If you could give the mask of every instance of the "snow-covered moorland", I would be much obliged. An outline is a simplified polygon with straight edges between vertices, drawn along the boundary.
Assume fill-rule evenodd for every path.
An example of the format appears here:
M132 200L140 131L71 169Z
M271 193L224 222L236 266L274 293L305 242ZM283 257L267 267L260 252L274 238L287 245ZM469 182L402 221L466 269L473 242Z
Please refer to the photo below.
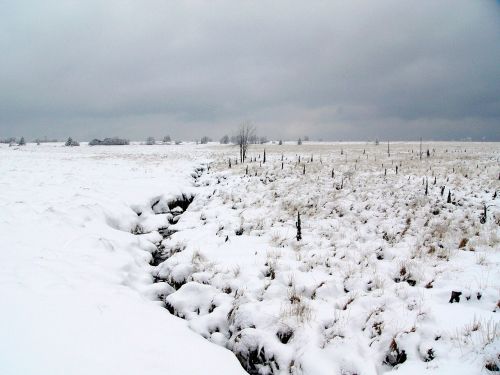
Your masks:
M199 164L192 150L179 146L168 151L161 147L127 146L65 147L61 144L28 145L21 147L0 147L0 375L141 374L245 374L231 352L208 342L188 328L186 322L172 316L158 303L149 264L155 245L131 233L138 218L134 208L157 198L166 202L186 193L193 193L192 174Z
M422 159L416 143L387 144L339 143L335 144L270 145L262 146L251 147L247 164L236 163L237 149L233 146L131 146L66 148L59 145L28 146L16 148L0 147L0 233L2 237L0 291L3 307L0 313L0 373L104 373L183 374L206 373L236 374L245 371L254 374L472 374L498 370L500 358L500 268L499 145L494 143L432 143L424 145ZM297 239L299 213L301 240Z

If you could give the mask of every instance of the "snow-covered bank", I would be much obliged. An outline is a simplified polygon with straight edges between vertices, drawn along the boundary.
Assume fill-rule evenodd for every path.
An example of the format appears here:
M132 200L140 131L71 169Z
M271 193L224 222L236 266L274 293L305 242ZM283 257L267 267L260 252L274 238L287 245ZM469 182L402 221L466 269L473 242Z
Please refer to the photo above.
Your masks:
M148 298L156 292L148 268L154 244L131 233L138 220L137 211L148 207L155 198L169 199L193 190L191 173L197 164L192 150L181 147L170 148L133 146L121 147L82 147L68 148L52 144L30 145L19 148L0 145L0 373L6 375L29 374L234 374L244 373L232 353L205 340L188 328L186 322L170 315L160 304Z

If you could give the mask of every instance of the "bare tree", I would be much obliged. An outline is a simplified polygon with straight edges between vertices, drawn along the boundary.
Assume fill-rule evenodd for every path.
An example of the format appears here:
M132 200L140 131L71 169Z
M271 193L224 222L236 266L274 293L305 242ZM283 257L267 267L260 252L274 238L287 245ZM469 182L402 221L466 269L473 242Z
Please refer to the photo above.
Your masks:
M255 136L255 127L249 123L245 121L240 127L237 134L236 139L237 143L239 147L240 155L240 162L244 162L246 158L246 155L251 138L252 140Z
M230 140L228 135L224 135L220 140L220 144L228 144Z
M203 136L200 141L201 144L207 144L207 143L212 141L211 138L210 138L207 136Z

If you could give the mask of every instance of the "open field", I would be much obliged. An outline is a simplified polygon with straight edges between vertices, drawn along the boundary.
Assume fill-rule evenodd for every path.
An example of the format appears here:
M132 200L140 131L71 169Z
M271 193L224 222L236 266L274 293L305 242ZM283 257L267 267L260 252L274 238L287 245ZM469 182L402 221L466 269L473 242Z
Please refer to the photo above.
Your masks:
M0 290L4 306L1 316L0 370L1 374L68 373L146 374L243 373L260 374L483 374L500 367L500 143L423 143L421 156L419 143L390 143L358 143L267 144L250 147L247 163L237 162L237 146L207 145L62 147L59 143L10 148L0 144L0 234L2 238ZM47 335L55 338L48 343L39 344ZM298 214L300 218L300 236L298 240Z

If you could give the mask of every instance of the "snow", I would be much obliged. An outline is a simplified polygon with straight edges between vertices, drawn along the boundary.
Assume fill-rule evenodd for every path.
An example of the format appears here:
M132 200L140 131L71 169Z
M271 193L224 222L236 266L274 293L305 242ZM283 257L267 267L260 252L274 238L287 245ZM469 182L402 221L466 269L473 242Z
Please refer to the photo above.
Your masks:
M498 144L431 143L431 157L417 157L418 144L394 143L389 157L384 146L354 143L274 146L253 146L248 157L257 161L241 165L234 162L229 170L228 158L237 156L229 147L213 147L207 151L213 161L211 171L200 179L197 200L173 228L179 230L163 243L168 247L177 242L183 243L183 250L175 253L156 267L163 278L175 277L178 289L166 298L173 312L189 320L191 328L215 342L233 350L248 372L266 374L379 374L389 372L413 374L468 374L481 372L487 363L498 361L500 328L496 307L499 300L499 208L493 195L498 189ZM210 303L224 295L216 310L230 311L226 319L210 311ZM295 239L297 210L301 212L303 240L299 242ZM483 204L491 205L487 222L482 225L479 220ZM463 292L460 303L449 304L451 290ZM281 331L287 332L292 337L283 343ZM267 163L262 163L263 147L266 147ZM468 239L466 247L458 248L462 238ZM452 203L446 203L447 193L452 190ZM394 363L404 350L405 359ZM188 307L193 299L197 301L196 308ZM429 194L424 195L426 178ZM469 327L479 322L473 331Z
M197 374L245 373L231 352L205 340L188 328L186 322L169 314L159 303L148 298L154 291L148 263L155 245L130 233L139 218L133 209L145 209L153 198L162 197L167 200L192 190L192 172L198 163L180 146L173 151L158 147L94 147L84 146L69 148L56 144L30 145L16 149L0 146L0 248L0 299L0 373L5 375L24 374ZM157 226L150 217L145 227ZM192 353L196 353L196 361L192 361Z
M249 157L257 161L236 164L237 149L230 145L86 146L70 148L57 144L8 148L0 145L0 235L2 239L0 287L3 308L0 313L0 374L61 373L232 374L245 373L240 364L251 374L472 374L486 372L485 365L499 362L500 238L499 179L500 146L495 143L427 143L420 161L417 143L394 143L388 156L386 146L363 143L305 143L300 146L291 144L250 146ZM297 211L301 213L302 241L296 241ZM451 291L461 291L460 303L449 303ZM487 221L480 223L483 205L488 205ZM261 163L265 146L267 163ZM453 202L446 203L449 190Z

